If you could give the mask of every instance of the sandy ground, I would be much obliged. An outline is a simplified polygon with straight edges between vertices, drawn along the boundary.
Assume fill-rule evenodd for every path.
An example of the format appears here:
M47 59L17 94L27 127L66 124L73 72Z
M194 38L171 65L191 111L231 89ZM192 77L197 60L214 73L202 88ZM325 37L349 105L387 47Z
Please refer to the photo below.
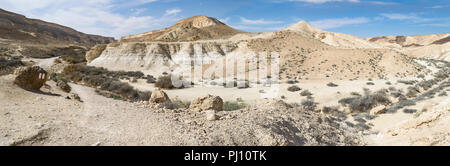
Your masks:
M0 113L0 123L5 125L1 125L0 130L0 145L89 145L100 143L103 145L181 145L188 144L193 145L197 144L195 140L184 142L175 139L176 135L183 134L183 132L177 131L177 123L167 120L171 118L160 114L152 112L145 108L137 106L132 103L110 99L97 95L94 91L94 89L72 84L73 92L77 93L83 99L83 103L66 99L67 94L61 91L50 81L51 90L43 90L45 94L25 91L12 84L12 75L1 77L1 85L7 88L1 88ZM184 136L189 138L190 133L184 133Z
M279 99L283 96L285 97L284 101L288 103L299 103L307 97L299 95L303 90L307 90L311 92L316 102L317 102L322 106L333 106L338 105L338 100L347 97L349 97L351 92L357 92L361 94L364 92L363 88L367 88L373 91L375 91L393 86L399 89L405 89L409 86L399 83L395 80L391 80L392 85L386 85L387 80L375 80L371 81L365 80L345 81L341 80L333 81L339 87L330 87L326 85L331 81L312 81L302 81L296 84L288 84L284 83L275 85L273 86L279 86L279 92L275 99ZM239 98L249 103L254 103L265 98L265 93L260 93L260 90L269 91L270 89L261 85L251 84L250 88L243 89L235 88L226 88L222 86L200 85L190 88L172 90L168 90L167 92L170 98L177 99L184 101L192 101L196 96L209 94L219 96L221 96L226 101L235 101ZM155 89L154 84L149 84L144 81L146 80L138 80L137 84L126 81L137 89L145 91L152 91ZM291 92L287 90L290 86L296 85L302 89L302 90L295 92ZM376 85L367 85L367 82L372 82Z
M0 88L0 125L0 145L80 145L84 146L95 145L244 145L358 145L363 144L362 139L349 128L338 120L315 112L304 112L287 107L283 103L259 102L257 107L250 107L242 110L217 112L221 120L207 121L204 113L186 110L170 110L159 108L152 108L140 103L133 103L106 98L95 93L94 89L71 83L73 93L77 93L81 98L83 102L67 99L68 94L59 90L52 81L48 82L50 88L42 88L42 92L30 92L17 87L12 83L14 75L0 76L0 84L4 87Z

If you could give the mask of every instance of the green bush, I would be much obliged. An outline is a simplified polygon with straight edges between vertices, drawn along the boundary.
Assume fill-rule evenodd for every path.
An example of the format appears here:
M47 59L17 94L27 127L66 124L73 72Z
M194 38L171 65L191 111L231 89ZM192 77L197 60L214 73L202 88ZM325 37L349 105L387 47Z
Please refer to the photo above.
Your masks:
M172 102L176 108L186 109L189 108L189 107L191 103L190 101L189 101L173 100Z
M223 111L230 111L239 110L244 108L247 107L247 104L241 102L233 101L227 101L223 103L223 108L222 106Z
M353 111L364 112L368 111L380 104L387 105L392 103L387 96L386 92L383 90L378 91L374 93L369 92L371 91L365 90L365 94L363 96L351 97L342 99L338 101L341 105L347 106Z
M137 72L112 72L107 70L103 68L99 68L90 66L87 66L83 64L68 65L63 71L62 75L64 79L69 79L77 83L82 83L86 85L94 88L98 88L101 90L111 92L109 93L102 92L103 95L111 98L127 100L134 101L148 101L152 93L148 91L144 92L134 89L130 84L119 81L118 77L123 76L133 76L138 77L142 75ZM58 74L53 78L58 79Z

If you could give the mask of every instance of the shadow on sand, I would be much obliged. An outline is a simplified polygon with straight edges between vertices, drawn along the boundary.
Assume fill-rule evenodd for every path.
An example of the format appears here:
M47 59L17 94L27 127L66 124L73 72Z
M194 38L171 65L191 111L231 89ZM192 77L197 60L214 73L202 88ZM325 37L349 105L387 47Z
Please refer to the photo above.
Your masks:
M58 96L56 97L62 96L60 94L56 94L49 92L45 92L38 90L30 90L24 89L26 90L33 93L45 95L50 96Z

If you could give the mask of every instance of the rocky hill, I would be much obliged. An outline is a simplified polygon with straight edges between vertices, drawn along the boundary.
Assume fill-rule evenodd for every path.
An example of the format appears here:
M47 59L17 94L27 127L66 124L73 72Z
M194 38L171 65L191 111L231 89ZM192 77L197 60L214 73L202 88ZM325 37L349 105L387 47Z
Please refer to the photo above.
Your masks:
M333 46L340 48L383 48L375 43L371 43L364 40L355 36L346 34L330 32L324 31L315 27L304 21L301 21L284 29L281 31L291 31L304 34L310 36L327 44Z
M431 58L439 60L443 60L450 61L450 33L445 33L443 34L424 35L416 36L385 36L366 38L366 40L371 42L388 48L392 48L414 57L420 57Z
M110 44L100 51L90 51L97 53L88 57L99 57L89 59L89 65L106 68L113 70L141 71L147 74L158 75L175 71L179 71L180 67L190 71L190 64L184 64L177 60L184 56L197 57L211 57L218 54L223 58L237 57L242 59L247 53L266 53L277 52L280 56L281 78L285 80L294 79L348 79L371 78L405 77L417 74L421 69L410 57L395 51L387 49L365 40L351 35L328 32L318 29L303 21L277 32L257 33L242 32L235 30L213 18L202 16L197 16L180 21L172 27L132 36L123 37L119 43ZM256 64L250 64L245 72L260 70ZM202 66L204 70L209 67ZM218 63L222 61L214 61Z
M186 19L180 21L171 27L160 30L157 30L145 33L123 37L121 39L122 42L139 42L158 41L171 42L188 41L192 41L212 39L223 39L235 35L239 33L244 33L244 32L236 30L230 27L216 19L202 15L196 16Z
M54 44L60 45L69 44L77 45L82 46L91 47L97 44L101 44L108 43L115 41L114 38L108 37L101 37L103 36L85 34L77 31L71 28L52 23L46 22L41 20L26 18L25 16L14 13L1 9L0 10L0 37L2 40L15 41L20 41L20 43L39 44L43 45Z

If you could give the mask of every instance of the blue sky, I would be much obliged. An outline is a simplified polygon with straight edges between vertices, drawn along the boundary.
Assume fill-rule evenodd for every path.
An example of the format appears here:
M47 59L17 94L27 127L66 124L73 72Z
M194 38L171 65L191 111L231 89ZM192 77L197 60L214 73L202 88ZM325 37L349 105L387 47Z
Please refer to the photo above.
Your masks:
M28 17L40 19L71 27L82 32L119 38L126 35L139 33L171 26L181 19L201 14L214 17L237 29L253 32L263 32L279 30L299 21L304 20L324 30L351 34L361 37L365 37L385 35L414 35L444 33L450 33L450 0L321 0L38 0L0 0L0 8L22 14Z

